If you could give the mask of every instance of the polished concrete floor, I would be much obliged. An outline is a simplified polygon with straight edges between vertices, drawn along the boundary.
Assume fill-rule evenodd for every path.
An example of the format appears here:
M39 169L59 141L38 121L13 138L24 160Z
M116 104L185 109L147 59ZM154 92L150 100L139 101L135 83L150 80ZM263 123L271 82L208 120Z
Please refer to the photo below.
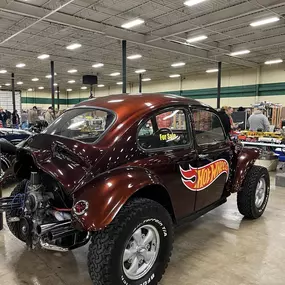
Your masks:
M173 255L166 273L159 285L258 285L285 285L285 279L285 188L274 187L274 176L272 176L272 190L270 200L264 216L258 220L253 221L243 220L236 207L236 195L232 196L227 203L189 225L179 229L176 234ZM87 246L65 254L46 251L28 251L23 243L14 238L6 228L0 234L0 285L7 285L92 285L89 279L86 263Z

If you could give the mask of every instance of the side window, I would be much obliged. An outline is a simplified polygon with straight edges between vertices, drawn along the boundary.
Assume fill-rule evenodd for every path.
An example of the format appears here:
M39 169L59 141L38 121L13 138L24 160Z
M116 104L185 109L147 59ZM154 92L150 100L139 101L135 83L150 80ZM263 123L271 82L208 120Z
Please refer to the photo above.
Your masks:
M197 143L198 145L202 145L213 144L218 142L225 141L225 136L221 122L218 116L214 113L210 111L204 110L194 110L192 111L194 123L194 131L196 138Z
M152 149L169 147L182 146L188 144L190 142L186 119L186 115L184 111L180 109L176 109L168 111L162 112L155 115L143 124L140 128L138 132L138 141L141 147L145 149Z

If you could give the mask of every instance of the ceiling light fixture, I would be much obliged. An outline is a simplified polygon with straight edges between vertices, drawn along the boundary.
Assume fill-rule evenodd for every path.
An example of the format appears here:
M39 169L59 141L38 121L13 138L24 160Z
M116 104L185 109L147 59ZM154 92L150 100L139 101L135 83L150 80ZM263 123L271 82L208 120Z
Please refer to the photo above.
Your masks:
M78 43L73 43L75 44L71 44L66 47L66 49L70 50L74 50L80 48L82 45Z
M199 36L194 37L190 38L189 37L186 41L189 43L192 43L204 40L208 38L206 35L201 35Z
M209 69L205 71L208 73L214 73L220 71L217 69Z
M264 25L276 22L280 20L280 18L276 17L273 17L269 18L261 20L254 22L251 23L250 26L255 27Z
M18 68L22 68L26 66L26 64L22 63L20 63L15 66Z
M103 84L99 84L98 87L101 88L106 86Z
M138 74L146 72L146 70L144 69L138 69L140 70L136 70L135 73L139 73Z
M47 78L51 78L52 76L53 75L49 74L45 76ZM54 76L58 75L56 74L58 73L54 73Z
M37 78L34 78L31 80L35 82L38 81L40 80Z
M86 90L88 88L86 86L82 86L81 88L82 90Z
M72 70L68 70L68 73L76 73L78 71L75 69L70 69Z
M184 6L185 5L190 7L196 5L205 1L207 0L187 0L189 1L184 2Z
M71 92L73 90L71 89L66 89L67 92Z
M143 24L145 21L142 19L136 19L131 21L124 23L126 24L121 25L122 28L129 29L136 26Z
M115 84L120 85L124 84L122 83L124 82L118 82Z
M56 83L54 83L54 86L58 86L58 84Z
M173 74L168 76L171 78L177 78L181 76L180 74Z
M242 51L238 51L230 53L230 56L236 56L241 55L248 54L251 52L248 50L240 50Z
M68 83L75 83L75 80L69 80Z
M5 86L10 86L11 84L10 83L6 83Z
M21 81L17 82L17 85L22 85L23 83L24 82Z
M42 60L46 59L50 57L50 55L46 54L41 54L43 55L39 55L37 58Z
M127 57L127 58L131 60L136 59L138 59L142 57L142 55L138 54L133 54L135 55L131 55Z
M104 64L102 63L95 63L97 64L93 64L92 67L95 68L99 68L104 66Z
M119 76L121 74L118 72L113 72L115 73L111 73L110 76Z
M270 60L265 62L266 65L268 65L281 63L284 61L281 59L278 59L274 60Z
M142 81L147 82L147 81L151 81L151 78L143 78Z
M34 90L31 88L30 88L26 90L29 91L29 92Z
M3 69L1 71L0 69L0 74L2 74L7 73L7 70Z
M40 90L43 90L44 88L45 87L41 86L37 88Z
M185 66L186 63L184 62L179 62L171 64L172 67L178 67Z

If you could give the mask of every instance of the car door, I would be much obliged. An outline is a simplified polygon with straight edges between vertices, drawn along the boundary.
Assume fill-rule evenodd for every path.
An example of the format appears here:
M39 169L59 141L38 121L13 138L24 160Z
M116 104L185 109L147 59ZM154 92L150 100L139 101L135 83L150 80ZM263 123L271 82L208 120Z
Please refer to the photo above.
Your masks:
M195 167L197 160L197 153L194 147L193 137L191 131L190 114L188 109L184 107L174 107L161 110L157 112L149 118L144 121L139 128L138 133L138 144L145 155L145 159L140 161L140 165L146 166L160 178L163 185L168 189L177 219L179 219L191 214L195 208L196 193L185 186L183 175L188 176L190 167Z
M192 126L194 134L196 147L198 155L197 167L196 194L195 212L209 205L214 203L222 198L224 192L224 188L229 175L231 155L231 150L229 142L226 137L220 118L214 110L210 108L200 106L195 108L192 107Z

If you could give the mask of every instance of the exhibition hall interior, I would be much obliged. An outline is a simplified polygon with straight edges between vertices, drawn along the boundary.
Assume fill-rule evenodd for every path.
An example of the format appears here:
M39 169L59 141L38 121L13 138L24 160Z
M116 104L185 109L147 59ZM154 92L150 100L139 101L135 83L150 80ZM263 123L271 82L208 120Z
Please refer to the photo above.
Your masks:
M279 0L0 0L0 285L267 285L284 285L285 233L285 147L285 1Z

